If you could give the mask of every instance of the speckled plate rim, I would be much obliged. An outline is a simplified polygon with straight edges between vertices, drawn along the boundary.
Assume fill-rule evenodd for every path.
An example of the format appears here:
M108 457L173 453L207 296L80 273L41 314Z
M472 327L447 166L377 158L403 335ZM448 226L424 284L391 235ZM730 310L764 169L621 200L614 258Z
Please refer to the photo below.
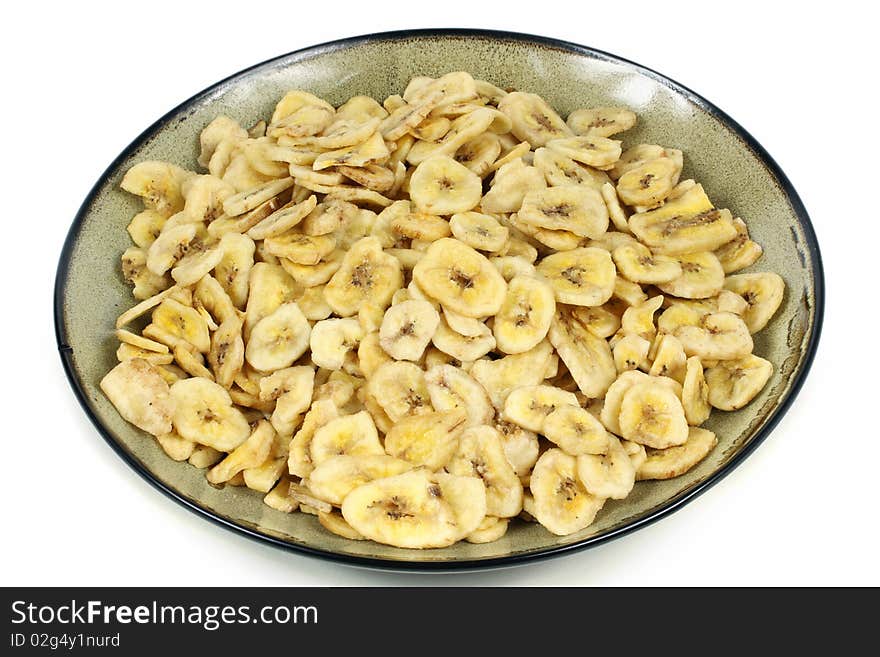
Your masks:
M807 211L787 176L761 144L736 121L712 103L683 85L649 68L609 53L563 40L514 32L474 29L415 29L362 35L323 43L275 57L242 70L212 85L173 108L140 134L115 158L98 179L81 205L67 234L57 268L54 292L54 319L57 344L67 378L81 406L92 423L111 448L140 476L164 494L192 512L232 531L258 541L295 552L348 564L384 570L437 571L478 570L510 566L570 553L607 542L649 525L681 508L724 478L764 441L793 403L812 365L820 338L824 314L824 274L818 242ZM787 396L776 405L763 426L729 461L711 475L651 510L644 516L603 533L564 546L551 546L530 552L490 558L437 562L404 561L348 555L285 541L240 524L200 505L159 480L118 442L91 409L84 389L72 361L72 348L67 344L63 303L71 254L81 228L101 187L125 159L169 122L190 106L259 68L283 60L291 63L320 54L378 40L393 40L417 37L468 37L536 44L621 65L648 77L681 95L714 117L738 137L752 152L778 183L801 225L812 264L811 273L814 296L814 311L809 340L799 369L790 385Z

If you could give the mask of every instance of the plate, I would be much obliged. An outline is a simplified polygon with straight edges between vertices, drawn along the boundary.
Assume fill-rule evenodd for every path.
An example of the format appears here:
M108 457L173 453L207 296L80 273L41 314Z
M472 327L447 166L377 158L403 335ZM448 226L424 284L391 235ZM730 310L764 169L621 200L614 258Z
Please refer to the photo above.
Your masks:
M823 276L818 244L806 210L785 175L762 146L728 115L694 92L652 70L604 52L566 42L521 34L468 30L429 30L374 34L317 45L264 62L221 81L174 108L135 139L107 168L83 203L72 224L60 258L55 288L55 317L58 346L67 376L82 406L102 436L129 466L168 496L198 514L239 533L287 549L356 564L395 569L457 569L509 565L594 546L658 520L688 502L729 473L763 441L791 405L809 369L818 341L823 311ZM768 385L750 405L736 413L715 412L706 426L718 434L719 444L709 457L685 475L668 481L639 482L627 500L607 502L594 524L579 533L558 538L536 524L514 523L502 540L480 545L461 543L448 548L417 551L343 539L324 531L313 515L280 513L263 504L259 493L243 489L223 490L210 487L202 471L168 458L153 439L123 420L99 390L99 380L115 363L114 320L133 301L117 267L120 253L130 245L125 228L141 202L118 188L123 174L132 164L145 159L167 160L191 169L196 167L199 131L217 114L224 113L248 125L270 114L275 103L290 88L303 88L337 105L358 93L380 98L399 91L416 75L435 76L462 69L504 88L513 87L541 94L563 115L580 106L624 105L638 113L639 125L624 135L625 145L650 141L685 151L684 176L702 181L714 203L744 218L766 253L755 268L779 272L787 282L785 300L771 324L755 336L755 352L772 361L776 370Z

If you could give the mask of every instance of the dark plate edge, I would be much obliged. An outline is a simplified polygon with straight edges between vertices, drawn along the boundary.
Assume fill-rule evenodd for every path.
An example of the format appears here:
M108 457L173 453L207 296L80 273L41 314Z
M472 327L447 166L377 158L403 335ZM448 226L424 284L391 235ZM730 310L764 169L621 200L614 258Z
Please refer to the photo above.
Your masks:
M610 53L554 38L505 31L448 28L444 29L414 29L362 35L315 45L272 58L242 70L210 86L173 108L141 133L111 162L92 187L76 214L64 242L56 273L53 307L56 340L65 373L77 399L89 419L111 448L138 474L161 492L194 513L204 517L218 525L255 540L288 550L347 564L394 571L459 571L511 566L573 552L604 543L651 524L687 504L724 478L762 443L792 405L813 363L820 338L824 314L825 291L824 272L817 237L805 207L788 178L773 158L755 138L736 121L708 100L681 84L649 68ZM142 144L182 110L240 77L279 60L309 56L374 40L437 36L476 37L531 43L581 54L630 67L684 96L732 130L763 163L776 180L787 197L802 228L813 266L811 272L814 291L814 310L809 339L800 368L791 384L787 395L773 411L764 426L724 465L705 479L638 519L620 528L567 545L507 556L455 561L411 562L343 554L287 542L238 524L195 503L160 481L117 442L93 412L86 393L81 385L72 362L72 349L66 342L63 300L71 253L81 225L94 199L113 171Z

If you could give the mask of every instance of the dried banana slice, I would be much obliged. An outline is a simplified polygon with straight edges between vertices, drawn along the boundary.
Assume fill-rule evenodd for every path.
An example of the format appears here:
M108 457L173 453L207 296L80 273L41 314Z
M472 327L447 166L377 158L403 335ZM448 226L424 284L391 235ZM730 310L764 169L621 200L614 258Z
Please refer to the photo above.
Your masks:
M535 227L520 220L517 214L513 213L505 221L514 229L520 233L555 251L568 251L578 247L582 241L581 237L569 231L561 230L554 230Z
M579 109L570 113L566 122L570 129L577 135L598 135L604 137L608 137L630 129L636 124L637 118L635 113L628 109L616 107L598 107L587 109Z
M609 310L610 305L606 304L601 306L588 307L580 306L574 306L569 309L572 314L581 325L597 337L607 339L616 333L621 327L621 317L617 314Z
M175 410L174 400L169 391L169 387L156 368L145 360L140 358L133 358L122 361L103 377L100 384L101 389L123 418L143 430L156 436L170 433L173 414Z
M565 404L558 407L546 416L540 431L547 439L554 443L567 453L573 456L579 456L585 454L605 454L609 448L609 435L599 420L586 410L575 404Z
M237 317L230 317L218 326L211 336L211 348L207 356L215 380L226 389L230 388L236 375L243 368L245 348L242 336L242 321Z
M247 131L242 128L238 122L224 115L220 115L211 121L202 131L199 138L200 146L200 154L198 158L198 164L202 167L208 168L214 154L221 142L234 143L245 140L248 136Z
M441 307L443 312L443 316L450 329L466 337L473 337L484 336L490 331L483 321L479 319L464 316L457 313L446 308Z
M655 312L661 308L664 298L662 295L657 295L637 304L631 306L625 310L621 318L621 332L627 335L637 335L649 341L653 339L656 331L653 318Z
M163 290L171 286L172 282L171 278L163 273L158 275L147 268L148 256L142 249L135 247L130 247L122 254L121 261L122 275L126 282L133 286L132 294L135 299L142 300L149 299Z
M609 219L607 208L601 194L596 190L588 187L570 185L563 187L555 187L529 192L524 198L521 208L518 213L519 220L536 227L554 230L565 230L582 237L594 238L600 236L607 230Z
M455 239L445 238L432 243L425 255L413 269L413 278L424 292L451 310L469 317L481 317L493 315L499 310L504 300L507 284L485 256Z
M493 425L498 432L502 443L502 448L507 459L520 479L527 479L539 456L539 442L536 434L514 424L499 420Z
M730 312L742 316L748 310L749 305L745 298L729 290L722 290L712 299L719 312Z
M408 103L401 100L400 105L393 108L386 107L390 113L380 124L378 129L385 140L393 142L402 138L425 120L428 115L441 100L441 95L437 92L431 92L417 103Z
M608 251L592 247L584 247L546 256L537 266L537 271L548 281L554 292L557 301L561 303L582 306L600 306L610 299L614 289L616 269Z
M220 178L212 175L195 175L185 179L181 185L181 192L185 199L184 208L175 218L187 222L210 222L223 214L223 201L237 192L234 187Z
M549 339L574 379L582 393L591 398L597 398L603 396L617 376L617 371L609 345L604 339L598 338L580 324L570 310L560 309L555 315L548 334Z
M155 210L147 209L137 214L128 225L127 230L135 245L143 249L148 249L161 232L167 218Z
M287 475L282 475L278 482L263 498L264 503L271 508L284 513L291 513L295 511L299 508L299 504L289 496L289 492L291 481Z
M620 407L619 424L622 436L630 441L659 449L682 444L687 440L688 426L680 399L668 386L653 382L637 383L625 391Z
M235 306L240 309L244 309L248 301L250 272L254 264L255 243L249 236L236 233L231 233L223 236L221 240L223 256L214 269L216 279L227 293Z
M182 437L202 445L206 445L223 452L230 452L244 442L251 433L250 427L245 417L233 404L229 394L223 387L207 379L195 377L178 381L170 387L170 394L174 407L172 419L175 431Z
M270 419L273 426L279 434L290 436L302 420L302 414L309 409L314 389L315 370L308 366L297 366L279 370L259 379L259 400L264 401L274 401L275 405Z
M363 331L357 319L351 318L336 318L319 321L312 327L309 339L309 346L312 362L319 367L335 370L342 368L347 354L356 348L363 335Z
M452 475L478 477L486 487L486 511L490 516L505 518L516 516L522 509L522 499L523 489L519 479L504 453L500 434L494 427L484 425L467 428L460 436L456 451L445 467Z
M194 174L172 164L154 161L144 161L135 165L128 170L121 181L120 186L123 190L141 197L146 207L155 211L165 217L169 217L184 209L184 199L181 188L183 182Z
M211 484L220 484L228 481L245 469L259 467L269 459L276 436L276 432L268 421L260 420L246 440L232 451L221 461L208 471L206 477Z
M746 224L739 218L733 218L733 224L737 234L732 240L716 249L715 253L722 265L726 274L735 272L750 266L758 260L763 253L762 247L750 239Z
M292 232L287 232L282 234L267 238L262 242L268 253L287 260L296 264L314 266L335 250L336 244L335 238L331 235L310 236Z
M497 108L511 119L511 131L516 138L527 142L535 147L543 146L552 140L570 136L572 132L563 120L544 99L535 94L522 92L512 92L501 98Z
M530 386L523 386L512 390L505 400L502 417L505 421L513 423L534 432L541 432L543 428L546 417L559 407L567 405L578 406L577 397L572 393L549 385L541 384Z
M686 355L680 341L671 334L658 334L651 348L654 355L648 354L652 362L648 373L653 376L664 376L672 378L683 385L686 378Z
M750 332L755 333L763 329L779 308L784 297L785 283L781 276L773 272L759 272L761 273L739 274L727 277L724 281L724 288L739 295L747 302L748 306L741 314Z
M167 354L169 350L168 346L164 344L138 335L124 329L115 329L114 334L120 342L135 347L142 352L153 352L157 354Z
M610 184L610 179L606 173L575 161L570 157L554 149L541 147L535 151L533 157L533 164L544 176L547 183L552 186L560 187L577 185L599 190L604 184Z
M347 523L339 512L335 511L326 512L324 511L318 511L317 515L319 523L330 532L348 540L366 540L366 538L356 531Z
M633 242L614 248L612 255L618 271L630 281L642 284L657 284L668 283L682 276L683 271L680 261L673 257L653 254L649 248L637 242Z
M619 419L622 402L625 394L631 387L640 383L654 383L667 386L675 395L680 396L682 387L675 381L666 377L655 377L647 375L639 371L628 371L620 374L607 391L600 415L601 423L611 432L617 435L622 435Z
M214 382L214 377L211 371L206 368L201 354L194 353L191 347L187 346L181 341L176 344L173 349L174 360L180 368L190 375L196 377L201 377Z
M459 437L466 427L468 417L463 409L457 408L449 411L439 412L435 411L406 417L396 422L385 436L385 451L390 455L418 466L426 466L435 471L446 467L458 447Z
M442 138L449 130L452 124L451 120L444 116L429 116L424 121L410 130L410 135L415 136L419 143L430 142L435 142ZM410 163L414 164L418 164L407 158Z
M377 480L356 488L345 499L342 506L342 516L355 530L371 540L402 548L422 548L447 547L476 530L486 515L486 490L480 479L444 474L432 475L423 468L398 475Z
M308 479L303 479L299 484L291 482L288 493L290 497L300 504L300 511L311 514L316 516L320 513L331 513L333 506L313 495L308 487Z
M646 480L669 479L679 476L687 472L706 457L717 444L717 438L712 431L692 426L689 430L688 439L684 444L661 450L650 449L644 462L638 467L636 476L637 480Z
M628 205L649 208L657 207L668 197L674 186L680 169L671 159L664 157L646 162L629 170L618 179L616 188L619 198Z
M744 357L751 353L753 348L753 341L747 326L739 316L732 313L719 312L700 315L696 325L684 325L674 330L674 334L681 342L688 356L698 355L702 360L730 360Z
M302 220L299 227L305 235L324 235L332 233L348 224L356 222L360 211L358 207L346 201L331 198L323 201L315 206Z
M704 377L704 373L700 358L693 356L686 360L686 372L682 388L681 400L688 423L693 426L698 426L709 418L711 411L711 407L709 403L709 387Z
M467 168L474 173L482 178L488 174L492 165L497 159L501 152L501 143L497 136L491 132L487 132L461 145L455 153L453 159Z
M332 310L324 297L324 285L313 286L308 288L295 300L306 318L312 321L319 321L327 318L332 314Z
M287 93L276 106L267 129L267 135L277 138L283 136L295 138L308 137L318 134L332 123L335 112L334 108L325 101L307 92L299 90L292 90Z
M380 341L378 331L374 331L366 334L359 344L357 353L359 367L364 376L368 378L372 377L374 373L382 364L393 360L380 345Z
M584 529L591 524L606 501L589 493L580 481L577 474L577 459L556 448L552 448L543 453L535 465L530 482L530 490L534 500L534 505L529 511L542 525L552 533L558 535L568 535Z
M316 149L340 149L353 146L362 143L377 131L383 119L389 114L377 104L371 109L367 111L375 114L361 113L361 107L354 114L348 115L347 103L337 110L333 123L323 130L320 135L303 140L303 142ZM366 101L357 100L356 102L366 105ZM353 98L352 100L366 98L362 96ZM300 164L310 164L313 162L300 162ZM370 102L375 104L375 100L369 98Z
M370 302L384 307L388 305L394 292L403 286L403 277L402 268L398 260L390 255L383 253L380 241L375 237L364 237L353 245L345 255L339 268L329 281L325 289L325 298L335 313L345 317L355 315L363 303Z
M294 178L287 177L268 181L225 198L223 202L223 210L228 217L236 217L254 209L293 186Z
M675 334L681 327L688 326L698 327L703 316L710 313L713 309L703 307L704 301L698 301L692 304L687 304L680 300L675 300L658 318L657 323L657 327L660 333L664 333Z
M655 253L667 255L676 255L701 251L712 251L736 237L736 229L729 211L714 209L701 185L695 185L680 197L666 203L659 208L645 212L636 213L629 218L629 227L636 236Z
M739 359L722 361L716 366L707 369L705 373L705 379L708 386L708 401L713 407L727 411L738 410L752 401L768 382L773 372L773 364L764 359L751 354Z
M650 341L638 335L633 334L629 334L621 337L615 342L612 351L615 364L617 371L621 372L635 369L642 366L647 360L651 344Z
M291 475L299 477L308 477L314 468L311 457L311 443L317 430L332 420L339 417L339 411L331 399L319 399L314 402L306 414L298 431L293 436L289 444L288 468Z
M385 314L379 330L379 339L381 347L395 360L418 361L440 325L440 315L428 301L413 299L392 306Z
M468 212L455 214L450 218L449 227L453 236L460 241L474 249L489 252L500 251L507 242L509 235L509 230L490 215L472 211Z
M283 258L279 259L279 265L292 281L301 286L310 287L326 284L340 268L344 257L344 252L340 249L336 249L317 265L300 265Z
M309 488L319 498L340 507L348 494L360 486L375 480L397 475L412 469L412 464L385 454L374 454L353 456L348 454L329 457L314 468L308 476Z
M390 230L396 235L405 238L427 242L431 242L444 237L448 237L451 233L449 222L441 217L424 213L408 213L393 219L390 224Z
M411 148L407 156L407 161L413 165L417 165L431 157L438 156L453 156L465 144L486 131L500 113L496 110L491 108L478 108L473 111L463 114L450 123L448 130L441 133L438 139L418 142ZM419 127L425 127L424 123Z
M290 202L269 215L250 228L247 232L248 237L254 240L259 240L279 236L302 222L317 206L317 197L310 195L303 201L299 203Z
M577 457L577 475L580 482L589 493L600 498L623 499L627 497L633 488L636 477L636 469L628 453L621 444L617 437L606 433L607 451L602 454L584 454Z
M197 445L193 442L182 438L173 432L156 436L157 441L167 455L175 461L185 461L191 457Z
M314 467L318 467L329 458L339 455L359 456L374 455L381 455L385 453L378 436L378 432L371 416L367 411L362 411L355 414L336 418L331 420L316 430L310 442L309 449L311 461Z
M223 239L227 239L227 235L212 247L200 243L198 248L191 248L185 257L180 259L171 270L171 276L177 284L184 288L195 284L202 278L213 270L222 260L225 254L225 247L228 242L224 243Z
M153 324L172 338L174 343L167 345L173 347L177 340L183 340L202 353L207 353L210 349L210 339L208 326L203 317L193 308L185 305L172 298L167 298L153 311L152 318Z
M509 520L505 518L497 518L490 516L486 516L476 530L466 536L464 540L470 543L480 544L493 542L503 537L506 533L509 524Z
M277 265L265 263L255 263L250 270L248 278L248 285L249 293L247 297L244 325L244 335L245 339L249 338L251 330L259 321L275 312L282 304L292 301L298 296L301 290L299 286L283 268Z
M530 350L521 354L509 355L496 360L480 359L473 364L469 374L481 384L488 394L494 407L499 410L503 409L506 398L512 389L525 385L536 385L541 383L546 366L552 352L552 347L549 341L544 340Z
M610 219L616 230L625 234L629 234L628 218L622 207L614 185L610 181L602 184L599 190L607 208Z
M424 161L417 166L409 181L409 193L414 204L421 211L438 215L449 215L469 211L479 204L482 193L482 182L480 177L450 157L446 156L435 156Z
M359 143L324 152L317 156L312 165L313 171L319 171L336 166L363 167L372 164L383 162L390 156L390 152L380 132L375 132L366 139Z
M513 255L507 255L503 256L490 257L490 262L498 269L502 276L508 283L515 277L520 276L534 277L536 272L534 265L525 256Z
M509 282L504 301L494 318L493 331L498 348L503 352L509 354L523 353L531 349L544 339L547 334L556 309L556 304L553 289L543 280L529 276L517 276Z
M446 412L457 410L464 410L467 416L467 426L473 426L490 423L495 413L487 393L479 383L466 372L457 367L447 364L441 364L431 367L425 374L425 380L431 403L437 411Z
M166 225L162 231L148 249L146 257L146 266L148 270L157 276L161 276L170 269L182 258L187 254L194 244L198 241L199 225L194 223L182 224L170 227Z
M624 150L610 173L611 178L617 180L628 171L650 161L658 159L666 156L666 150L661 146L653 144L640 144Z
M495 339L490 329L484 325L481 333L474 336L464 336L452 330L445 319L440 321L436 330L432 337L432 341L435 347L460 362L469 362L477 360L494 349L496 345Z
M304 353L309 346L310 333L311 329L307 320L295 302L289 302L281 305L273 312L256 323L250 333L246 346L245 357L248 363L257 370L272 371L288 367Z
M489 190L478 203L482 212L497 213L504 213L517 212L522 205L523 199L529 192L546 188L546 184L544 176L536 167L525 165L521 159L517 158L500 166L491 181Z
M423 371L416 364L405 361L393 361L380 366L369 380L367 386L368 391L393 422L398 422L408 416L432 412L432 408Z
M396 172L384 166L377 164L368 164L361 167L346 166L342 165L338 166L337 170L349 180L353 181L363 186L368 190L376 193L383 192L390 192L394 187L397 180L397 176ZM379 205L386 205L384 201Z
M713 297L720 292L725 282L723 269L720 262L714 253L708 251L676 256L682 272L680 276L667 282L658 284L659 288L666 293L680 298L691 299L699 299Z
M557 139L547 142L547 147L570 158L575 161L594 168L602 170L610 169L619 158L621 154L621 142L592 134L588 135Z

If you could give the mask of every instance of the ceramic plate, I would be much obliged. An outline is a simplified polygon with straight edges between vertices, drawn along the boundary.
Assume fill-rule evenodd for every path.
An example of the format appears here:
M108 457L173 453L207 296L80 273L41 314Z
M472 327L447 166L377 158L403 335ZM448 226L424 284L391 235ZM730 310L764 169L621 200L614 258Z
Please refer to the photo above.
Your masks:
M809 368L818 341L823 309L823 279L818 245L807 214L793 187L771 157L740 125L702 97L654 71L603 52L570 43L519 34L463 30L393 32L347 39L296 51L242 71L187 100L148 128L111 163L89 194L75 218L61 256L56 282L55 311L58 345L66 373L86 413L109 444L137 472L170 497L199 514L237 532L288 549L358 564L388 568L445 569L508 565L596 545L653 522L685 504L727 474L763 441L791 404ZM168 459L154 440L122 420L99 390L99 380L115 363L114 319L133 302L118 268L119 254L130 245L125 227L141 203L118 188L123 174L132 164L145 159L166 160L195 170L199 132L217 114L224 113L247 125L270 115L276 101L290 88L303 88L337 105L358 93L380 98L400 92L413 75L437 76L453 70L466 70L501 87L513 87L541 94L563 115L582 106L621 105L634 109L640 118L637 128L624 134L624 146L648 141L682 149L685 154L684 176L702 181L714 203L746 219L753 237L766 251L755 269L776 271L786 279L786 299L770 325L755 336L755 352L775 363L775 373L761 394L744 410L734 413L715 412L706 426L718 434L719 444L709 457L685 475L668 481L640 482L625 501L609 501L591 527L570 536L555 537L536 524L515 523L500 541L479 545L464 543L442 549L409 551L367 542L348 541L324 531L313 515L280 513L263 504L260 494L241 488L222 490L209 486L201 470Z

